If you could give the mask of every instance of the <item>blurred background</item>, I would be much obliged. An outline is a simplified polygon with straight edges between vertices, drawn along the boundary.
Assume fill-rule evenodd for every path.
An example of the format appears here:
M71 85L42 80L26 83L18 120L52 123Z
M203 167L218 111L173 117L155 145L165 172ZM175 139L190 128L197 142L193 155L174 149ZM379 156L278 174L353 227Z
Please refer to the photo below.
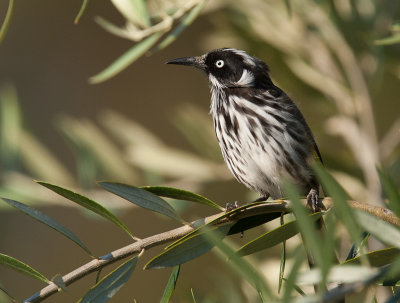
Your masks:
M185 30L170 45L154 44L132 64L125 59L122 69L111 78L100 72L133 47L145 43L146 34L137 18L130 19L119 6L107 1L90 1L78 24L74 20L82 4L79 0L69 1L32 0L16 2L8 32L0 47L0 196L14 199L38 208L72 230L98 256L128 244L130 239L109 223L79 209L34 182L40 180L73 189L94 199L117 214L136 236L141 238L176 227L176 223L135 207L128 202L106 193L95 184L100 180L118 181L134 185L168 185L200 193L222 205L232 201L247 202L256 196L234 180L223 163L208 113L210 98L207 80L201 72L164 65L166 60L178 57L199 55L221 46L243 49L268 63L275 83L287 92L302 110L314 134L325 164L354 200L380 205L383 201L376 167L385 167L400 184L400 137L400 45L393 42L399 34L400 3L396 1L349 0L325 1L241 0L227 1L146 1L154 20L169 21ZM0 252L20 259L50 278L56 274L64 274L86 262L88 258L79 248L48 228L0 203ZM221 260L210 253L183 266L173 302L189 302L191 287L200 302L251 302L255 297ZM114 302L158 302L170 273L166 270L141 271L142 262L128 283L115 297ZM21 300L39 290L44 284L0 267L0 284ZM72 285L67 293L55 295L45 302L74 302L82 296L96 278L92 275ZM278 281L279 251L272 250L254 255L274 282ZM213 214L209 209L184 202L170 201L187 221ZM0 0L0 21L5 19L8 1ZM159 32L168 36L169 24ZM172 21L163 15L173 15L181 10ZM161 250L148 252L146 260ZM244 234L249 240L255 231ZM0 295L0 302L7 302L6 298ZM261 228L269 229L274 223Z

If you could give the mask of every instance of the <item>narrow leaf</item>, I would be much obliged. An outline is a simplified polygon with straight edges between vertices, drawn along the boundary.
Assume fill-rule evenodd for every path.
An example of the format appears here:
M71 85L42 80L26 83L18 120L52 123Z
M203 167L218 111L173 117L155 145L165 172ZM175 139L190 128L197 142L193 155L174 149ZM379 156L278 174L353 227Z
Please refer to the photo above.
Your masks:
M78 23L83 14L86 9L89 2L89 0L83 0L82 4L78 13L78 14L75 19L74 22L76 24Z
M388 245L400 248L400 231L397 227L370 214L360 210L354 210L357 220L361 227L371 234L379 240Z
M171 274L166 287L164 291L164 293L160 301L160 303L166 303L170 302L170 298L172 297L173 292L174 292L178 277L179 276L180 266L178 265L179 266L175 266Z
M299 222L295 221L291 221L276 228L260 236L249 242L243 246L237 251L238 255L243 256L251 254L274 246L294 236L299 232L298 227ZM313 222L319 219L322 215L322 213L317 213L310 216L311 221Z
M395 248L391 247L393 248L387 248L370 252L364 255L365 256L366 256L368 260L370 265L374 267L379 267L392 263L400 254L399 248ZM358 256L351 259L347 260L346 260L344 264L356 264L360 263L360 256Z
M123 264L102 279L95 285L91 288L85 296L78 301L78 303L102 303L106 302L114 296L128 280L132 274L136 266L137 261L138 257L136 256Z
M103 82L113 77L126 68L141 56L156 43L158 39L162 36L163 32L157 32L147 38L139 43L135 45L116 60L109 66L101 72L96 75L91 77L89 80L90 83L95 84Z
M4 39L10 24L13 12L14 6L14 0L9 0L9 3L5 18L3 23L0 29L0 45Z
M390 175L383 171L378 169L378 171L381 181L383 187L386 194L388 198L388 205L399 218L400 218L400 195L398 191L397 187L394 181L390 176Z
M349 198L347 194L337 181L320 165L313 165L313 168L327 193L332 197L335 206L334 211L346 227L347 225L347 229L352 239L353 239L357 246L360 246L360 236L362 232L357 224L357 221L353 212L353 211L347 202Z
M303 256L300 254L296 254L294 263L285 282L284 292L283 294L282 303L286 303L290 302L291 294L293 289L297 286L295 283L301 265L303 260ZM299 246L295 251L296 251L301 248Z
M48 183L40 181L37 181L37 183L45 187L62 196L71 201L76 203L89 210L95 213L112 222L126 232L129 236L133 238L132 234L126 226L113 214L108 210L102 206L98 203L84 196L61 187Z
M280 293L284 276L285 269L286 263L286 241L285 239L282 243L281 258L280 262L279 279L278 290L278 294ZM280 224L281 226L285 224L284 221L284 214L281 214L280 220Z
M182 222L182 220L173 208L166 201L155 195L143 189L128 185L120 183L106 182L99 182L98 184L107 190L139 206L159 213Z
M377 45L391 45L395 44L400 43L400 34L394 34L394 35L384 38L377 40L376 40L373 42Z
M253 286L256 290L262 302L270 302L265 300L265 295L270 299L274 299L274 295L269 286L262 274L255 268L244 258L242 258L236 254L235 250L229 245L223 242L220 236L213 231L204 233L204 237L213 245L215 245L218 249L219 255L224 259L228 258L233 268Z
M0 265L3 265L19 272L23 274L31 277L46 283L49 284L50 282L46 277L28 265L10 256L3 254L0 253Z
M346 261L354 258L358 255L360 251L368 242L370 235L368 232L363 232L361 238L361 242L359 246L358 246L355 244L353 244L349 252L347 258L346 256Z
M231 216L234 214L254 205L262 204L266 202L256 202L254 203L250 203L234 209L231 211L227 212L224 214L211 221L206 224L196 228L193 231L182 237L176 241L167 246L167 248L170 248L177 245L186 239L192 236L197 233L209 228L216 222L222 219L223 218ZM234 223L234 225L232 227L236 225ZM230 234L230 229L229 232Z
M200 256L208 251L215 246L211 243L204 237L204 233L189 237L177 245L167 249L162 253L151 260L145 265L144 269L150 269L154 268L156 269L175 266L182 264ZM226 235L229 230L230 225L226 225L215 229L218 234L221 239Z
M203 0L198 4L189 12L182 18L182 20L177 27L168 34L166 38L156 46L153 52L161 50L169 45L176 40L177 37L194 21L206 5L208 1L209 0Z
M181 200L185 200L193 202L197 202L206 205L214 207L221 211L225 209L214 202L200 195L184 190L175 188L158 186L143 186L145 187L141 187L141 188L154 194L158 196L159 196L176 199Z
M297 220L298 225L305 242L306 246L311 252L316 261L317 265L322 266L324 261L323 256L322 247L320 247L320 238L316 231L316 227L314 221L309 217L309 212L301 203L299 199L299 195L296 189L293 184L285 183L285 189L292 204L292 208Z
M35 219L40 222L52 228L68 238L74 242L87 252L89 255L94 256L90 251L83 243L78 237L65 227L50 217L39 211L31 207L19 202L9 199L3 198L1 199L10 205Z

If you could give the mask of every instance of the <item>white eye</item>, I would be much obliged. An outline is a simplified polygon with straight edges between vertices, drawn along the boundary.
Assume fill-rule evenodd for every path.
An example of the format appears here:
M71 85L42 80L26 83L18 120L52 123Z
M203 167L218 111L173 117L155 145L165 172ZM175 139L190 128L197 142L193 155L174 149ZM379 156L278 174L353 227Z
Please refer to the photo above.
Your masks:
M222 60L217 60L215 64L217 68L222 68L224 65L224 61Z

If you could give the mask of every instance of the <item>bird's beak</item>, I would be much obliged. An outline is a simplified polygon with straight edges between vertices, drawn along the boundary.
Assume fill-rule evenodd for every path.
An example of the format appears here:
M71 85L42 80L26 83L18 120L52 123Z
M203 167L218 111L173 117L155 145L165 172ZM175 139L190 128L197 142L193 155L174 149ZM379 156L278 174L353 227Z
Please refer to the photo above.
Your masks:
M203 56L198 56L200 57L187 57L174 59L166 62L166 64L171 64L182 65L193 66L202 70L205 70L206 67Z

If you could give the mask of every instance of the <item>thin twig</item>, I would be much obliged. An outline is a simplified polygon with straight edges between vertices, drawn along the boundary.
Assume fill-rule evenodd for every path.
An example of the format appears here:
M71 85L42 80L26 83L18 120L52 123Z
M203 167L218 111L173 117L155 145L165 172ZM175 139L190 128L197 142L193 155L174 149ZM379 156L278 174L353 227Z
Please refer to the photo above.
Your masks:
M194 221L187 225L145 238L109 253L97 259L91 261L63 276L61 281L67 286L91 273L99 270L117 261L132 255L142 253L146 250L178 239L184 236L199 227L212 221L226 213L222 212L217 214ZM261 214L274 213L285 213L290 211L290 201L284 200L276 200L278 201L252 206L239 211L231 216L222 218L213 223L216 227L237 222L238 220ZM393 224L400 226L399 219L394 216L391 212L382 208L354 201L349 201L349 205L353 208L362 210ZM34 303L41 302L58 291L57 285L52 282L51 283L24 301L26 303ZM332 208L333 204L331 198L324 198L321 202L325 205L326 209ZM306 204L306 200L302 199L303 204Z

